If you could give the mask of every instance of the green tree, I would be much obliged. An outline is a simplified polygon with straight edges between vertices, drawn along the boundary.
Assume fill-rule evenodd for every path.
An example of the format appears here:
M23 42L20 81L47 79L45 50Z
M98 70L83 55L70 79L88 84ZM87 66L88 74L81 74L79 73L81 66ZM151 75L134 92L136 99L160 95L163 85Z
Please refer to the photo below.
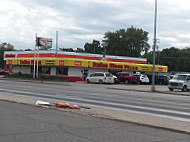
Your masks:
M63 51L74 52L76 51L72 48L59 48L59 50Z
M171 71L171 70L175 71L178 70L179 66L178 64L179 62L179 56L181 51L180 50L180 49L173 47L165 49L164 49L161 51L159 56L160 60L160 64L165 65L167 65L169 70Z
M168 66L168 70L171 71L180 71L189 72L190 70L190 48L180 49L173 47L168 48L164 49L160 52L159 57L159 62L161 65L165 65ZM148 53L146 57L148 59L151 53Z
M148 52L141 57L146 58L147 58L147 62L148 64L152 64L153 62L153 52L151 51L149 52Z
M4 51L15 51L14 46L12 44L8 43L3 43L1 44L0 45L0 68L4 68Z
M23 50L25 51L32 51L32 49L28 48L28 49Z
M74 51L79 52L85 52L83 48L78 48Z
M93 40L92 43L85 43L84 48L86 53L101 54L103 53L104 49L105 48L101 47L100 42L96 40Z
M143 52L146 54L148 51L150 47L150 46L148 43L148 32L144 31L141 29L134 28L132 25L131 27L126 30L125 29L121 29L114 32L109 32L105 33L103 43L105 46L106 50L106 54L113 55L125 56L136 57L141 57L141 53Z

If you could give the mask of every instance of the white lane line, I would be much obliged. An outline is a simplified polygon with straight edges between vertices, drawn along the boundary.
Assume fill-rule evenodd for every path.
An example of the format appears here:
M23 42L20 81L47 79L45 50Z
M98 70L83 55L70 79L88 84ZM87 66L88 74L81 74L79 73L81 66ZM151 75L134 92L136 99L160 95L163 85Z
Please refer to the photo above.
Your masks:
M146 112L146 110L150 111L154 111L158 113L160 112L160 113L164 112L162 113L170 113L180 115L184 115L190 117L190 113L178 111L165 109L153 108L141 106L137 106L125 104L122 104L110 102L100 101L85 99L77 97L69 96L63 96L59 95L60 99L72 99L69 101L75 101L73 102L82 101L87 101L85 102L89 104L92 103L101 103L104 108L103 104L112 106L111 108L114 108L114 106L117 106L118 110L120 106L121 107L130 107L132 109L141 109L139 110L143 109L143 112ZM6 93L22 93L30 95L32 94L29 92L22 91L18 91L14 90L15 91L10 90L0 89L1 90L5 90ZM53 97L54 95L53 96L51 95L40 93L35 93L36 97L38 96L36 95L41 95L38 97L51 97L49 96ZM19 96L26 96L21 94L20 94ZM151 113L149 114L157 114L153 112ZM166 116L170 116L168 115L163 115ZM120 108L123 110L126 110L124 109ZM137 111L135 112L139 112L141 111ZM76 100L71 100L74 99ZM97 104L96 106L98 106ZM108 108L110 108L109 106ZM160 115L159 113L158 115Z

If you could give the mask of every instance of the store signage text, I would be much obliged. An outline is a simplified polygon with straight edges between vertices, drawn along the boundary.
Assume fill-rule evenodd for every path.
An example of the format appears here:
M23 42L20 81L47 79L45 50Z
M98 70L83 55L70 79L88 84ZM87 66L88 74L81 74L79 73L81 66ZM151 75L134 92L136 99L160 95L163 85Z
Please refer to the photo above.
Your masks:
M109 67L112 69L123 69L123 65L110 64L109 63Z
M124 65L124 69L129 70L138 70L138 67L136 66Z
M152 71L152 67L141 67L142 69L142 71Z
M108 68L108 64L101 63L97 63L93 62L92 68L93 67L106 68Z
M20 65L30 65L30 61L24 60L20 60Z
M8 64L12 64L12 60L8 60Z
M55 65L55 60L45 60L45 65Z
M75 65L77 66L81 66L82 65L81 61L75 61Z
M64 61L59 61L59 65L64 66Z
M15 58L15 55L13 54L5 54L5 58Z
M158 71L161 72L163 71L163 68L158 68Z

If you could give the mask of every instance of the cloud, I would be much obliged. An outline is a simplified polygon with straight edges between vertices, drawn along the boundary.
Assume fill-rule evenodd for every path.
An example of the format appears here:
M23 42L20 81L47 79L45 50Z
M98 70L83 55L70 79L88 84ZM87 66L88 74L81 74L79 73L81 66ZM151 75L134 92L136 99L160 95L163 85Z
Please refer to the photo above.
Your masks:
M0 42L9 42L16 46L14 48L21 49L34 48L35 34L38 33L38 36L52 38L55 43L55 32L59 30L59 42L61 46L65 48L70 47L76 48L77 47L83 47L86 42L90 42L94 39L99 40L103 39L104 35L107 31L113 31L125 28L126 29L132 25L137 28L141 28L149 33L149 42L152 46L153 35L154 9L154 0L129 0L125 1L121 0L69 0L56 0L52 1L48 0L34 0L30 1L22 0L1 0L0 3L1 7L0 12L0 19L4 19L0 23L0 31L1 35ZM183 48L189 45L188 42L182 42L189 39L190 28L189 24L190 20L188 14L190 10L190 0L166 0L168 1L158 0L158 11L157 32L157 36L160 41L159 46L165 48L171 46L163 46L166 45L175 45L176 47Z

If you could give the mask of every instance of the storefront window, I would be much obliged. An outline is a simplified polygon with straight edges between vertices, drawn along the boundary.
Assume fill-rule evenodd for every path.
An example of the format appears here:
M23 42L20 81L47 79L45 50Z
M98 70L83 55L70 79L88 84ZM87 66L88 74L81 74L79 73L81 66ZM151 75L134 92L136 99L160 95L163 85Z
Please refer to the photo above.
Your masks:
M57 67L56 70L56 74L59 75L63 75L68 76L68 68L66 67Z
M40 74L50 74L51 67L39 67L38 72ZM34 71L34 69L35 68L31 67L31 73L33 73ZM36 72L38 71L35 71L35 73ZM36 69L37 69L37 68L36 67Z
M39 74L50 74L50 71L51 67L39 67Z

